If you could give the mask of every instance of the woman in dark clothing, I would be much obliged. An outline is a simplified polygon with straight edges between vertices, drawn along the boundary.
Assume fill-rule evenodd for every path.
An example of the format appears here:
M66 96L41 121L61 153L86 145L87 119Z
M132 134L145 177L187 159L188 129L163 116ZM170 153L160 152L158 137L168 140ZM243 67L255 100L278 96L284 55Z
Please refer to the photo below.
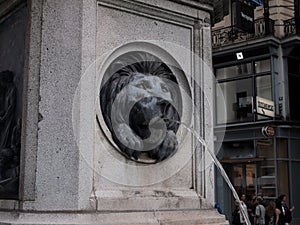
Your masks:
M280 195L278 199L276 201L276 207L275 211L276 217L275 225L289 225L289 222L290 224L292 218L291 214L294 209L294 207L293 206L290 210L287 206L286 203L286 195Z
M239 210L240 212L238 205L236 205L235 208L234 212L232 214L232 224L235 225L241 225L240 220L240 215Z

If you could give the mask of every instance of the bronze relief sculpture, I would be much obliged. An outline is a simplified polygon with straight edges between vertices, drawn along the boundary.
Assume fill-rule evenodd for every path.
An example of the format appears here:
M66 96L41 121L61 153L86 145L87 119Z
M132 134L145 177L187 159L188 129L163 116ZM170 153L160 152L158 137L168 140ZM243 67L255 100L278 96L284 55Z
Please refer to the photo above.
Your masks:
M0 196L7 197L9 198L17 193L18 193L19 171L19 157L21 144L20 140L21 134L21 120L17 119L16 110L16 102L17 100L16 87L14 83L14 73L10 71L2 71L0 74Z

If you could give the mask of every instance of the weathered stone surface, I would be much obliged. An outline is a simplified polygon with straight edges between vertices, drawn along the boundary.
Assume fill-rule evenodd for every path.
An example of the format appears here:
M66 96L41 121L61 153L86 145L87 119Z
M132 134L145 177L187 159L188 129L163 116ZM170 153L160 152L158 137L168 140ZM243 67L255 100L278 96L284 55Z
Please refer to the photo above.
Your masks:
M53 224L57 225L61 224L72 225L78 224L83 225L118 225L122 224L135 225L225 225L229 223L224 222L224 216L219 214L214 210L202 210L198 211L163 211L141 212L134 212L112 213L108 212L104 213L89 213L75 214L59 213L55 215L44 213L36 214L26 213L4 214L0 212L1 217L3 222L0 222L0 225L27 224L43 225L44 224Z
M183 115L194 118L192 124L184 122L200 136L206 130L204 139L210 141L212 126L211 117L206 118L207 114L203 117L195 118L203 113L205 103L200 104L205 86L211 91L212 83L210 79L202 79L205 72L198 68L209 67L210 55L206 55L210 45L204 47L202 43L209 42L209 26L203 22L210 14L196 9L195 17L191 18L186 17L187 12L183 10L187 7L172 1L151 1L155 7L148 4L141 0L128 2L118 1L113 2L104 0L99 1L97 31L97 56L100 60L98 67L100 70L98 74L101 80L105 71L105 66L111 62L123 52L140 50L155 54L163 60L168 61L173 65L177 63L185 73L176 77L179 82L179 86L184 87L186 93L193 87L191 96L186 95L183 101ZM114 210L123 210L127 200L127 206L134 209L133 201L124 198L117 204L118 196L102 199L102 193L111 190L117 190L111 194L126 189L125 185L131 185L140 189L155 189L163 192L180 190L185 191L194 191L193 199L177 206L174 200L168 207L173 209L196 208L207 208L213 206L213 168L209 167L201 156L201 148L197 148L192 136L188 134L180 146L177 153L167 161L155 166L142 166L130 162L118 153L105 131L105 126L101 126L95 138L95 191L98 203L104 202L98 209L109 208L110 199ZM168 198L157 201L162 205L168 204ZM146 209L147 197L141 207ZM143 190L139 190L142 196L147 196ZM201 205L193 203L199 201L201 197ZM167 9L161 4L169 4ZM100 115L100 125L104 125ZM139 197L136 201L142 201L143 197ZM206 182L206 176L210 177L209 182ZM211 98L211 93L207 93L207 97ZM189 10L195 10L191 6ZM194 163L197 167L193 168Z

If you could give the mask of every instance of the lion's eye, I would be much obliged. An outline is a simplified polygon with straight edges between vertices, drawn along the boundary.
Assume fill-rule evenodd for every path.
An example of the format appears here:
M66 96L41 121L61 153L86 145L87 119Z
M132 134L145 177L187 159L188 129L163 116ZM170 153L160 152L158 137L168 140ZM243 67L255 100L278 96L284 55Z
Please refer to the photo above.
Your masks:
M135 86L142 89L146 89L146 86L142 83L140 83Z

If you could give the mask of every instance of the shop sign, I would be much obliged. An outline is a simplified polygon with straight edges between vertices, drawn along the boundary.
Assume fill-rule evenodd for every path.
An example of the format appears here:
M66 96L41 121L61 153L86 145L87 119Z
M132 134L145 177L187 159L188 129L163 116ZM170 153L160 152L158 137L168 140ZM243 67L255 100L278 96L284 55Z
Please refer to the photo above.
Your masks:
M273 127L269 126L265 126L263 127L262 128L262 134L266 137L273 137L275 134L275 129Z
M273 117L275 116L275 109L274 102L270 100L259 97L256 97L256 113L264 116Z
M252 6L245 3L244 2L236 1L235 3L234 1L233 7L236 8L232 11L235 11L235 27L243 31L250 33L254 33L254 9Z

